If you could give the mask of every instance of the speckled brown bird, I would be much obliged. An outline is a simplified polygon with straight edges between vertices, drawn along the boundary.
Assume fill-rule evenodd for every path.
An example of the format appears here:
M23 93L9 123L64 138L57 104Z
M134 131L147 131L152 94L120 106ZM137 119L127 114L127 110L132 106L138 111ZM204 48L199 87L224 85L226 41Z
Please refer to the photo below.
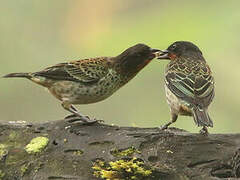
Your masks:
M160 50L150 48L150 47L144 44L138 44L127 49L119 55L115 57L101 57L85 59L65 63L61 63L38 72L30 73L12 73L4 76L5 78L16 77L21 77L29 79L34 82L47 88L50 92L53 95L62 102L63 108L72 113L82 121L87 124L96 122L96 120L91 120L86 116L82 116L72 104L87 104L99 102L107 98L133 78L142 69L153 59L156 57L156 53Z
M199 126L203 127L200 132L207 133L207 127L213 127L213 123L209 116L208 111L208 107L212 101L214 97L214 79L211 72L210 68L207 64L200 50L197 46L190 42L184 41L177 41L168 47L167 50L162 51L158 59L168 59L171 61L167 66L165 73L165 89L166 93L167 101L170 106L171 116L172 117L171 121L162 127L162 129L168 128L168 126L176 121L179 115L184 115L193 116L195 123Z

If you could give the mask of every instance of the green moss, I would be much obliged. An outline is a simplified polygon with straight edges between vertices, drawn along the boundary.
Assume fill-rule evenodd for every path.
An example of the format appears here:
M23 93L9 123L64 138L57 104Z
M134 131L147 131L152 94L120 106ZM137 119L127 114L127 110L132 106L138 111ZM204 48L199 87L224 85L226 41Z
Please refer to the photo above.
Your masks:
M149 177L152 173L153 172L149 169L146 169L144 166L144 162L136 158L133 158L129 160L123 160L123 159L107 163L98 159L93 165L94 172L93 175L99 178L105 179L108 180L142 180L147 178L145 177Z
M45 137L37 137L33 139L32 139L28 145L26 145L25 150L30 154L40 153L47 145L49 141L49 139Z
M0 180L4 180L3 179L5 175L5 174L1 169L0 172Z
M115 149L111 151L111 154L116 157L124 157L133 155L135 153L142 153L133 146L132 147L125 149L121 150L119 149Z
M29 165L30 164L25 164L21 166L20 170L21 172L21 176L24 176L27 171L28 171Z
M34 172L37 173L44 165L45 164L41 162L37 162L39 163L35 164L34 168Z
M1 160L6 156L8 152L6 148L6 145L2 144L0 144L0 160Z

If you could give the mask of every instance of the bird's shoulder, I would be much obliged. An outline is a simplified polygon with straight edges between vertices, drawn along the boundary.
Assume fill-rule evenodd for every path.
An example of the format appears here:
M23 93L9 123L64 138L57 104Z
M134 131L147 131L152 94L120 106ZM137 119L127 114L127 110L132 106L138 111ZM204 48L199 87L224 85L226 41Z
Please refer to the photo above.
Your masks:
M198 75L206 75L211 74L211 70L209 66L208 65L205 60L199 59L183 58L179 58L181 59L174 60L172 61L167 65L166 72L181 72L187 74L192 74L197 76Z
M90 58L82 59L74 61L70 61L70 62L66 64L78 66L80 67L83 66L87 67L85 66L92 67L97 67L99 66L109 68L107 67L111 66L112 58L110 57L97 57L95 58Z
M84 59L76 61L72 61L68 63L65 67L65 69L68 73L77 78L84 78L98 80L107 75L112 68L112 63L111 58L107 57L97 57L99 58L94 58Z

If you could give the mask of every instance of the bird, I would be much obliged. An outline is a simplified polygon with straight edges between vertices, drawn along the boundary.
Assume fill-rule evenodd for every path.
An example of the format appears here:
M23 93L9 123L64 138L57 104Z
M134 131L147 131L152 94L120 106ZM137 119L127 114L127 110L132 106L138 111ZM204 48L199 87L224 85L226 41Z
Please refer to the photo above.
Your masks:
M26 78L37 84L47 88L52 95L60 101L63 108L73 114L66 118L68 119L74 118L72 122L78 119L85 124L92 124L98 121L95 119L93 120L79 112L74 106L77 104L89 104L98 102L106 99L127 83L133 78L148 64L156 57L156 55L160 50L151 48L147 45L140 43L127 49L117 56L113 57L100 57L84 59L56 64L56 65L49 67L37 72L21 73L11 73L2 77L7 78Z
M196 45L191 42L185 41L176 41L158 55L157 59L165 59L170 60L165 70L165 76L164 80L165 84L165 90L167 102L170 105L171 121L164 125L161 129L166 129L173 123L177 121L178 115L193 116L194 121L196 125L202 127L200 133L204 134L208 134L207 127L213 127L213 123L210 117L208 112L208 108L211 103L213 99L215 94L214 85L214 79L211 70L204 57L200 49Z

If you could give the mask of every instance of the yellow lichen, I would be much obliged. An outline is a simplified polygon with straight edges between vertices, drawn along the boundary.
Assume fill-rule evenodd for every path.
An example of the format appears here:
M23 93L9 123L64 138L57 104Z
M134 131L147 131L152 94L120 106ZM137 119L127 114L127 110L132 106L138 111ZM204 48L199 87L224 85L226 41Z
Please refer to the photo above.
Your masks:
M26 145L25 150L30 154L40 153L47 145L49 141L49 139L45 137L37 137L33 139L32 139L28 145Z
M6 146L7 145L1 144L0 145L0 159L1 161L4 157L5 156L6 156L8 152L7 153Z
M119 149L115 149L111 151L111 154L116 157L124 157L133 155L135 153L142 153L133 146L132 147L122 150Z
M79 156L81 156L83 153L83 151L79 150L76 151L75 150L73 154Z
M21 177L22 175L23 177L28 170L29 164L25 164L23 165L22 165L20 169L21 173Z
M144 167L144 163L140 160L136 158L133 158L129 160L123 160L123 159L115 161L110 161L112 162L107 163L103 161L99 160L94 163L92 169L93 167L94 171L93 175L99 178L100 178L108 180L134 180L136 179L141 180L151 175L152 173L153 172L149 169L147 169Z

